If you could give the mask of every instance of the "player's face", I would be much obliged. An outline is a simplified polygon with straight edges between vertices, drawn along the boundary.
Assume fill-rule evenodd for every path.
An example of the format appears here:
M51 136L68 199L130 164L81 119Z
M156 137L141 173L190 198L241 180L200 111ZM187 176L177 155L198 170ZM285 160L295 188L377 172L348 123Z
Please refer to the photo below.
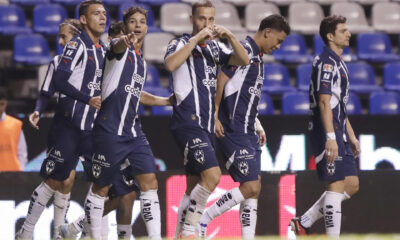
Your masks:
M346 25L347 24L341 23L339 24L338 24L336 28L335 33L333 36L333 43L340 48L348 47L349 46L351 34L348 29Z
M7 103L7 100L3 99L1 100L0 101L0 118L1 116L5 111L7 106L8 101Z
M270 54L275 50L280 49L281 45L286 38L287 36L285 32L283 31L278 32L277 30L273 29L265 29L264 32L264 40L263 48L262 50L264 54Z
M145 36L147 33L148 28L146 16L143 14L139 12L134 13L136 14L131 15L127 21L126 26L128 33L134 32L136 37L139 41L143 40Z
M67 25L63 25L60 29L59 34L59 38L58 43L64 48L67 43L73 38L73 34L71 34L71 27Z
M193 25L193 34L196 34L206 27L210 26L210 27L214 26L215 16L215 9L212 7L200 7L198 8L197 8L193 16L191 16L191 22Z
M103 33L104 33L106 25L106 11L102 5L100 4L93 4L88 7L88 11L87 14L80 17L80 21L81 21L83 25L85 25L87 29L93 33L94 35L99 36Z

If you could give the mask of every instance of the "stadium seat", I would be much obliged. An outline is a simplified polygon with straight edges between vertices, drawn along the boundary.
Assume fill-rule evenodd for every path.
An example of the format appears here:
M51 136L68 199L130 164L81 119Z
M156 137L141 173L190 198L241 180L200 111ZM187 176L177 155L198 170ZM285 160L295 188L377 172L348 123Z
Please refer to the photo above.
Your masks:
M273 102L270 97L270 96L265 93L261 93L261 94L258 106L258 111L259 115L273 115L274 113L274 107Z
M320 5L316 3L308 2L299 2L290 4L288 16L289 20L289 24L294 32L298 32L302 34L315 34L319 32L319 27L321 22L324 17L323 11Z
M172 115L173 109L173 107L171 106L152 106L152 115Z
M171 96L170 95L171 93L165 88L159 87L145 87L144 90L154 95L165 97ZM171 115L172 113L172 106L152 106L151 111L153 116L154 115Z
M311 2L315 2L321 5L330 5L336 2L346 2L349 0L308 0Z
M51 1L49 0L10 0L10 3L13 4L22 5L20 6L26 5L30 5L28 6L39 4L49 3Z
M378 2L373 5L372 10L372 26L378 31L382 31L391 34L396 34L400 33L400 4L392 2Z
M243 32L244 28L242 27L237 9L231 4L227 3L216 3L214 4L215 8L215 21L216 23L225 27L231 31L234 32Z
M247 0L224 0L224 2L230 3L235 5L238 6L244 6L250 2ZM261 0L251 0L251 3L262 2L264 1Z
M55 3L59 3L64 5L73 6L77 5L82 1L80 0L51 0Z
M39 34L26 34L22 35L17 35L14 39L14 62L21 63L31 65L35 65L48 64L51 59L49 47L46 39Z
M58 44L58 39L57 37L56 44L56 53L57 55L62 54L63 50L63 47L62 46Z
M254 34L250 32L245 31L243 32L235 32L235 34L234 34L236 38L240 41L246 39L247 36L249 36L253 37Z
M384 70L384 88L388 90L391 90L400 91L400 62L395 62L397 63L389 63L385 65Z
M287 115L308 115L310 111L309 108L309 95L303 92L295 92L291 93L285 93L282 98L282 114Z
M330 15L341 15L347 18L347 20L346 24L348 27L351 33L355 34L367 32L372 32L373 28L368 25L367 19L364 10L359 4L352 2L336 2L331 5L330 11Z
M262 89L262 91L266 92L270 94L281 94L290 91L295 91L295 88L290 85L290 78L289 73L286 67L283 65L279 63L273 63L269 64L265 64L264 67L264 81Z
M298 65L297 70L297 88L302 91L309 91L309 87L311 78L312 68L312 64L310 63L305 63L307 64L302 64Z
M181 2L189 3L192 4L198 2L198 0L181 0ZM214 0L211 2L215 3L219 3L223 1L221 0Z
M131 6L136 5L136 0L102 0L105 4L114 6L118 6L126 3L129 3Z
M285 62L294 63L303 63L307 62L312 61L312 58L307 52L306 44L304 39L301 35L297 34L290 34L281 45L280 49L273 52L273 55L276 60Z
M19 7L15 5L10 5L6 6L0 6L0 33L6 35L13 35L17 34L30 33L31 29L26 26L26 21L25 16L23 10Z
M0 5L9 5L10 4L9 0L0 0Z
M369 102L369 113L374 115L379 114L393 115L394 114L400 114L400 95L394 92L377 92L379 93L374 93L370 95Z
M162 5L166 3L180 2L179 1L181 0L137 0L137 2L142 3L158 6ZM176 13L175 11L174 13Z
M143 52L144 50L144 55L147 60L151 62L152 61L160 63L164 63L164 58L168 44L174 37L175 36L169 33L148 33L145 38L144 43Z
M347 66L349 72L350 90L351 90L357 93L369 93L382 90L376 83L374 70L371 65L368 64L363 62L357 62L353 63L348 63Z
M155 21L154 14L151 7L147 4L135 4L135 6L139 6L147 10L147 18L148 32L160 32L161 30L155 25ZM123 21L123 14L125 10L132 6L132 3L123 3L125 4L121 4L119 8L119 20Z
M353 93L354 92L349 92L349 98L346 107L347 114L352 115L358 115L362 114L362 109L360 100L357 94Z
M353 0L351 1L357 2L364 5L369 5L373 4L377 2L388 2L391 0Z
M245 11L245 26L248 31L252 31L255 32L258 30L261 20L266 17L273 14L279 14L280 16L280 11L278 7L274 4L270 3L258 2L251 2L246 6Z
M161 6L160 15L161 29L166 32L170 32L179 35L185 33L191 33L193 28L190 22L191 8L188 4L184 3L168 3ZM170 14L173 12L175 14Z
M381 33L364 33L358 35L357 40L357 50L359 59L365 60L373 62L384 62L400 60L400 57L392 52L392 46L389 38L387 34Z
M57 35L59 28L59 24L65 20L68 17L65 8L58 4L42 4L44 5L39 5L34 8L33 13L33 27L35 32L52 35Z
M325 45L320 35L318 34L317 33L314 37L314 56L317 56L321 54ZM357 60L357 56L356 55L351 53L349 47L345 47L343 51L342 56L341 56L344 61L355 61Z
M161 87L160 80L159 72L158 72L157 68L152 65L147 65L147 76L146 83L144 83L148 86L155 87Z
M276 4L280 6L285 6L295 2L304 2L307 0L268 0L268 2L271 2ZM265 1L267 0L263 0Z

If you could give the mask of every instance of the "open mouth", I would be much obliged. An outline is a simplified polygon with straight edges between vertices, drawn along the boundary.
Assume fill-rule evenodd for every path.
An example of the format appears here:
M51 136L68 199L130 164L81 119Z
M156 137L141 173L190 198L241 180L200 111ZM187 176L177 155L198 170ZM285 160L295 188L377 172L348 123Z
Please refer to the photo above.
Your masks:
M142 32L143 31L135 30L134 33L137 34L141 34Z

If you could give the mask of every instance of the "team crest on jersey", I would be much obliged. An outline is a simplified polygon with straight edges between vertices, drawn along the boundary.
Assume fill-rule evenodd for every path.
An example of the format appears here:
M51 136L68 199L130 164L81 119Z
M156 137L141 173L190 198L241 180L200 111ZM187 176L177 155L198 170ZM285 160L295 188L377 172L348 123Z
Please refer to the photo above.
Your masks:
M46 172L47 174L51 174L54 170L55 166L55 162L50 160L50 162L49 160L46 164Z
M68 41L67 48L76 49L77 49L78 45L79 44L75 41L70 41L69 43Z
M328 72L333 72L333 65L329 64L324 64L323 67L323 71Z
M97 177L98 179L101 173L101 166L97 164L93 164L92 169L92 171L93 177L97 179Z
M201 164L204 164L205 160L204 155L204 151L200 149L196 150L194 154L195 160Z
M249 169L248 162L244 161L241 161L239 164L239 171L245 176L247 176L249 173Z

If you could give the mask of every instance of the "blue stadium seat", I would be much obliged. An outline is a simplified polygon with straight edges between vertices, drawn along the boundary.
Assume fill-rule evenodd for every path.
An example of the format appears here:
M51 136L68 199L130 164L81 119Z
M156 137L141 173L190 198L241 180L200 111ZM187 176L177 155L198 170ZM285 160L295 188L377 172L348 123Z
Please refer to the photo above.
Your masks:
M140 3L143 3L153 5L159 6L165 3L178 2L180 2L180 0L136 0Z
M379 93L375 93L371 94L369 101L369 108L370 114L386 114L390 115L395 114L400 114L400 95L394 92L377 92Z
M382 62L395 61L400 60L400 57L392 52L392 46L389 38L387 34L381 33L364 33L358 35L357 40L357 47L358 55L359 59L365 60L373 62Z
M6 6L0 6L0 33L6 35L11 35L27 33L31 33L31 29L26 26L26 21L25 16L23 10L19 7L15 5L10 5Z
M309 114L309 95L303 92L295 92L291 93L287 93L283 95L282 100L282 114L289 115L305 115Z
M173 107L171 106L152 106L152 115L172 115L173 109Z
M58 4L43 4L35 7L33 11L33 16L34 20L33 27L35 32L46 34L57 35L59 28L59 24L65 20L68 17L65 8Z
M160 81L160 77L157 68L152 65L147 65L147 78L145 83L147 86L156 87L161 87Z
M258 113L261 115L273 115L274 113L274 106L272 101L270 97L270 96L265 93L261 93L261 94L258 106Z
M168 89L160 87L152 87L147 85L147 88L145 84L144 90L152 94L158 96L167 97L171 94L170 93L168 90ZM172 106L152 106L151 111L153 115L171 115L172 113Z
M154 14L151 7L147 4L133 4L135 5L133 6L138 6L142 7L148 11L147 18L148 32L158 32L162 31L155 25L155 21ZM123 21L123 14L125 10L126 10L133 5L131 2L127 3L125 3L119 6L119 20Z
M82 1L80 0L51 0L55 3L59 3L65 5L69 5L69 6L73 5L77 5Z
M385 65L384 70L384 88L388 90L391 90L400 91L400 62L395 62L397 63L389 63Z
M49 0L10 0L10 3L20 5L34 5L39 4L48 3L51 1Z
M17 35L14 40L14 60L19 63L22 63L30 65L35 65L48 64L51 59L49 47L46 39L39 34L25 34L23 35Z
M262 90L270 94L281 94L285 92L291 91L295 91L295 88L290 85L290 80L289 73L285 66L279 63L272 63L270 64L265 64L264 67L264 81L263 85Z
M57 37L56 44L56 49L57 55L62 54L63 50L63 47L62 46L58 44L58 39Z
M108 5L118 6L122 4L129 3L131 6L136 4L136 1L134 0L103 0L104 3Z
M317 56L321 54L325 45L320 35L318 34L317 33L314 37L314 56ZM342 57L344 60L345 61L355 61L357 60L357 56L354 54L352 54L349 47L347 47L343 49Z
M299 90L304 91L309 91L309 87L311 78L312 68L312 64L310 63L305 63L307 64L302 64L298 65L297 70L297 86Z
M375 74L374 70L371 65L368 64L363 62L357 62L355 63L348 63L347 65L349 72L350 90L351 90L357 93L369 93L382 90L381 87L377 86L375 78Z
M273 55L276 60L285 62L294 63L303 63L307 62L312 61L312 57L307 53L307 50L304 38L301 35L297 34L290 34L281 45L280 49L273 52Z
M357 115L362 114L362 109L359 97L358 96L358 95L352 92L349 92L349 98L346 106L347 114L352 115Z

